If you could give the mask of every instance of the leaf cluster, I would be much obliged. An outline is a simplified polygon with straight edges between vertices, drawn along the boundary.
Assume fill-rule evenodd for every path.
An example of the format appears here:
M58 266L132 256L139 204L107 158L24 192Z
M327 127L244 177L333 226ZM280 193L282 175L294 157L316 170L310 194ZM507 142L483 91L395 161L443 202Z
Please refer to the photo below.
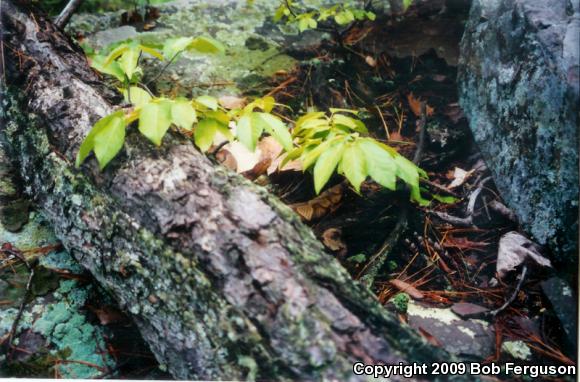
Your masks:
M392 148L368 136L367 126L358 118L358 111L347 109L330 109L328 113L316 111L304 114L294 122L292 131L280 118L272 113L273 107L282 105L276 104L274 98L268 96L257 99L242 107L228 109L221 106L216 98L206 95L194 99L180 98L155 97L144 87L138 85L138 74L142 72L138 64L140 56L147 54L162 60L173 59L183 51L191 49L206 53L224 52L222 45L208 38L177 38L166 41L161 50L132 41L118 46L106 56L94 55L92 61L93 67L118 79L121 83L120 90L129 106L114 112L100 119L93 127L81 145L75 163L79 167L93 151L102 170L119 153L124 144L127 127L136 124L139 132L155 145L160 146L171 125L192 137L195 144L203 153L210 149L218 133L229 141L236 139L253 152L262 135L266 133L278 141L287 154L280 164L281 168L291 160L299 159L304 171L312 171L316 193L320 192L335 172L343 175L358 193L363 182L369 177L387 189L396 190L398 180L403 181L411 190L411 199L420 204L428 203L421 196L419 181L421 177L427 177L426 173Z
M315 189L318 194L335 171L344 176L358 193L362 183L369 177L387 189L396 190L398 178L410 187L412 200L422 204L428 203L421 196L419 185L420 177L427 177L426 173L392 148L368 136L368 132L364 123L356 117L358 113L356 110L331 108L329 113L319 112L311 112L304 115L297 120L292 134L297 147L288 153L281 165L285 165L289 160L300 159L304 170L313 170Z
M94 153L102 170L116 156L123 146L126 127L137 121L138 131L154 144L160 146L164 137L171 126L182 130L192 136L195 144L202 152L206 152L212 145L218 133L230 141L236 138L252 151L264 131L270 134L287 150L292 149L292 138L286 125L277 117L270 113L275 101L271 96L256 100L242 109L226 110L220 106L216 98L205 95L191 100L184 98L171 99L164 97L154 97L141 88L135 86L124 90L125 101L131 101L132 107L117 111L100 119L93 127L81 146L75 163L80 166L92 151ZM233 122L237 127L235 137L230 127Z
M296 24L300 32L310 29L316 29L320 22L324 22L328 20L333 20L338 26L345 26L355 21L375 20L376 16L373 12L349 6L345 4L338 4L331 7L322 7L316 10L307 11L291 0L282 1L274 15L274 21L286 20L287 24Z

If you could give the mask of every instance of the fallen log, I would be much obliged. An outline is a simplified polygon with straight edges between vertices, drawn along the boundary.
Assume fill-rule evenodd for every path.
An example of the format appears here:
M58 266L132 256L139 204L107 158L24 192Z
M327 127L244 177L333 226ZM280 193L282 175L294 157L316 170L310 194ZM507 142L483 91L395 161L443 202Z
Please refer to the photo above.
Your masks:
M96 120L113 110L107 90L87 65L83 52L47 20L5 0L1 5L6 84L2 101L4 122L2 133L15 157L28 192L51 223L66 249L105 287L132 316L160 363L166 366L174 377L182 379L240 379L244 378L357 379L352 370L354 362L381 363L450 361L448 353L433 347L381 307L369 291L353 281L339 263L326 254L311 232L290 209L259 187L221 167L214 165L183 138L171 137L158 149L129 131L124 152L102 173L91 159L81 170L74 169L74 160L81 141Z

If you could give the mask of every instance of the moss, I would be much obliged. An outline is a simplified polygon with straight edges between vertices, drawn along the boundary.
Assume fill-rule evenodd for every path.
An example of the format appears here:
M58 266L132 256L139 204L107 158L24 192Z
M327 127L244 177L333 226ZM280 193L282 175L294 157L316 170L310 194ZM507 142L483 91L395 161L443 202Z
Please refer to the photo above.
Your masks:
M410 299L409 295L405 293L398 293L392 300L392 302L399 313L406 313L408 308L408 304Z

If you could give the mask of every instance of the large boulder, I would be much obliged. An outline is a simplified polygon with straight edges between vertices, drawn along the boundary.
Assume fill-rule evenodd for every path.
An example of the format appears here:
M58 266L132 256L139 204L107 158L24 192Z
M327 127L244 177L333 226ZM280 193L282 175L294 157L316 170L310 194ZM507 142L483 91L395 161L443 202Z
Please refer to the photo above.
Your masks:
M579 65L579 48L580 14L578 1L565 0L502 0L492 1L474 0L462 42L458 79L461 104L468 119L475 138L492 172L499 191L518 217L522 226L538 243L549 246L559 264L574 264L577 260L578 198L578 179Z

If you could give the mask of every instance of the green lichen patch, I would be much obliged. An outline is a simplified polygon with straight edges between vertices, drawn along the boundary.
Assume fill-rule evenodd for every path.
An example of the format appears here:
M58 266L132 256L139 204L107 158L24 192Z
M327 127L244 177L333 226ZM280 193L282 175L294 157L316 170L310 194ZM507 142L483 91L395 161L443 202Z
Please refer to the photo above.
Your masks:
M106 348L103 335L104 329L89 322L84 307L92 287L80 285L77 280L61 280L59 288L53 293L54 303L44 305L38 316L31 325L32 330L46 337L50 341L49 354L55 357L66 353L67 357L58 360L55 366L59 375L65 378L93 378L99 376L110 368L115 367L115 363L111 356L101 350Z
M110 14L104 14L101 21L93 20L95 15L81 15L73 17L72 32L84 32L86 36L82 43L94 50L109 49L127 39L139 40L147 44L160 45L170 38L181 37L210 36L223 43L226 48L225 54L208 55L193 53L184 53L156 79L156 90L163 94L172 93L184 96L207 94L253 94L262 95L267 88L268 79L279 70L289 71L295 67L297 61L284 53L280 30L269 21L277 5L274 1L258 1L251 7L246 1L231 1L228 6L208 4L197 0L177 4L171 3L159 7L161 14L157 22L157 27L147 32L138 32L131 26L118 27L109 21L117 16ZM152 60L145 60L144 71L151 76L146 81L156 76L165 63L159 63ZM89 18L94 27L92 28L81 20Z

